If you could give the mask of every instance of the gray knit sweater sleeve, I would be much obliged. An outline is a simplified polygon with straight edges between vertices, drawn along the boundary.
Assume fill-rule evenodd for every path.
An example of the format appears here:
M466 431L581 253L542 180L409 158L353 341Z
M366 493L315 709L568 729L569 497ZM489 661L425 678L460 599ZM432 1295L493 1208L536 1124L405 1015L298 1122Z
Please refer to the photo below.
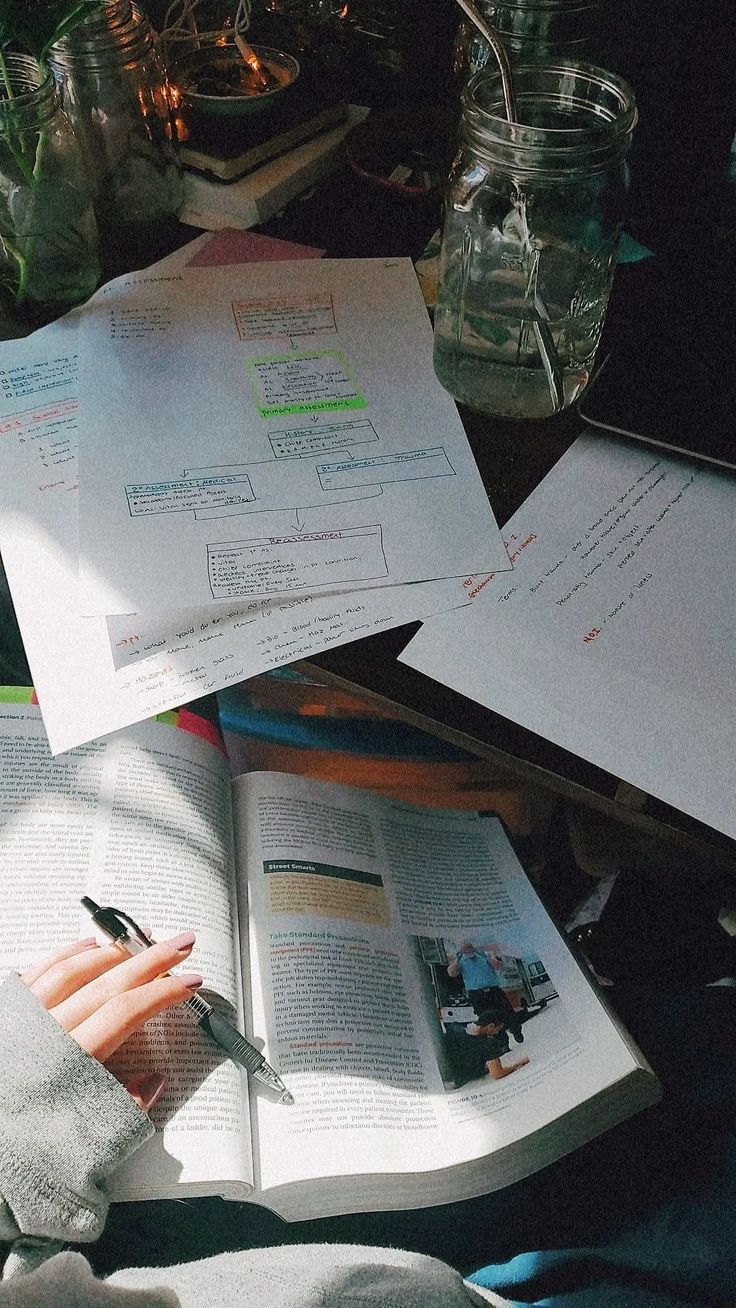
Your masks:
M151 1124L116 1080L64 1033L16 976L0 987L0 1239L12 1242L0 1285L0 1308L149 1308L201 1308L201 1304L216 1304L218 1308L468 1308L490 1304L512 1308L490 1292L465 1284L457 1271L433 1259L395 1250L332 1245L261 1249L233 1253L166 1268L120 1270L104 1282L95 1279L87 1261L78 1253L57 1251L63 1242L93 1240L102 1230L108 1206L104 1179L153 1132Z
M92 1241L100 1235L107 1215L106 1178L153 1133L153 1126L124 1089L98 1061L83 1051L46 1011L15 974L0 986L0 1239L14 1243L3 1274L30 1268L68 1241Z

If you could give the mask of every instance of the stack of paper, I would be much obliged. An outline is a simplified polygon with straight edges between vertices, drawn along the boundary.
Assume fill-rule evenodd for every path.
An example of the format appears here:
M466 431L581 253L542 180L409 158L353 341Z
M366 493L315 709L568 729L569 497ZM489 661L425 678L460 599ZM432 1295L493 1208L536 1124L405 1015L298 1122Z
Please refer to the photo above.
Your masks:
M0 350L0 545L51 748L56 753L298 657L464 602L462 577L511 567L454 404L433 376L430 325L409 260L260 262L226 267L190 266L202 239L175 256L105 287L85 306L55 325Z

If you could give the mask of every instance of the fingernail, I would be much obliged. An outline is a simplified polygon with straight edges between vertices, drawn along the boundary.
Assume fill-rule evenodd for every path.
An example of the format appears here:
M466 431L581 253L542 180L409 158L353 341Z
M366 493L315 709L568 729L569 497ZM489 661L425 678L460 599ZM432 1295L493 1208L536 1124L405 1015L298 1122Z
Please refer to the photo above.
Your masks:
M127 1083L127 1089L132 1096L137 1099L144 1112L149 1112L165 1088L168 1079L165 1074L153 1072L148 1074L142 1074Z
M194 945L196 937L193 931L182 932L182 933L168 941L168 945L178 951L183 952L189 949Z
M77 947L80 949L87 949L98 946L97 937L91 936L77 942Z
M188 989L195 990L199 988L203 983L203 977L195 974L185 974L187 975L182 975L178 978Z

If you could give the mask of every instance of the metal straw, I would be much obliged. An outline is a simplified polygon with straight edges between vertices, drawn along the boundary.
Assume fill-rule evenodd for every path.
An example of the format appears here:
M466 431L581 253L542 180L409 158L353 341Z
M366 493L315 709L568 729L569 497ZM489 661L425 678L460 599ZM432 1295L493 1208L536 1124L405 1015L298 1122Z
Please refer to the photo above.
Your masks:
M517 355L517 365L531 324L538 350L545 372L555 413L564 408L564 373L549 323L549 315L537 286L540 252L532 246L524 202L517 208L522 222L526 249L528 272L526 299L534 304L530 320L520 319ZM493 51L500 71L507 120L512 124L518 121L509 56L499 32L486 22L471 0L456 0Z
M497 29L489 25L477 9L471 0L456 0L460 6L491 48L498 63L501 79L507 120L513 123L517 122L517 117L510 61L506 48Z

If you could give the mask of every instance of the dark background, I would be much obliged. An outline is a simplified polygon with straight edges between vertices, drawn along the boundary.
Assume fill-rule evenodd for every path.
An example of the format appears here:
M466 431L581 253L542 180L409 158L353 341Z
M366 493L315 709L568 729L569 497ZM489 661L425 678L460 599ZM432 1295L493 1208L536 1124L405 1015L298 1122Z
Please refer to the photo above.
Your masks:
M632 150L631 230L648 244L666 243L684 249L702 244L704 230L713 226L733 228L736 215L735 186L727 181L728 155L736 130L736 6L729 0L602 0L598 26L590 42L589 59L625 77L635 90L640 115ZM340 78L347 99L379 108L437 105L456 106L458 90L452 71L452 45L462 11L452 0L348 0L349 20L306 24L326 74ZM254 0L251 40L281 36L298 44L306 34L286 16L266 12L264 0ZM154 26L160 26L168 0L142 0ZM359 26L385 34L373 38ZM223 13L222 2L213 4L213 13Z

